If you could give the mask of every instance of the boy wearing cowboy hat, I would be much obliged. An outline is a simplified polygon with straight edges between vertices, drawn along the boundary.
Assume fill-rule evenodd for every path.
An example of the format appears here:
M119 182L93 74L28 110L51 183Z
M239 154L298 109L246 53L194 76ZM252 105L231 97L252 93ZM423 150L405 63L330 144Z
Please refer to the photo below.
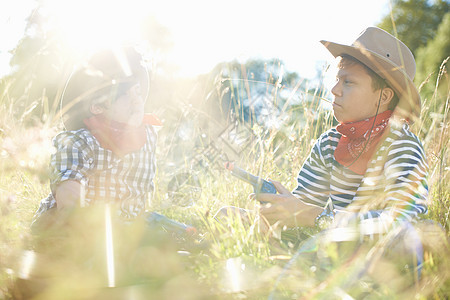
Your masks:
M388 33L376 27L369 27L358 37L352 45L344 45L326 41L320 41L334 56L340 58L335 84L331 91L334 97L333 104L334 115L339 124L321 135L301 169L297 178L298 186L292 193L278 182L273 182L279 194L259 194L254 196L260 201L271 203L260 208L260 212L271 225L275 224L288 227L321 225L324 217L334 217L325 212L324 208L334 211L339 219L358 219L362 222L375 219L383 229L402 220L413 221L418 215L427 212L426 200L428 195L427 176L428 169L423 148L418 138L409 130L408 122L414 122L420 115L420 96L412 81L415 74L415 63L413 55L406 45Z
M61 99L60 112L65 129L54 138L55 153L51 155L50 168L51 192L48 197L42 200L33 222L35 228L44 223L50 212L53 216L57 210L59 214L98 203L109 203L118 209L116 214L127 220L135 218L143 214L148 206L150 196L154 188L156 138L155 123L151 116L143 113L148 91L149 76L141 54L131 47L123 47L117 50L108 49L96 53L74 71L67 82Z

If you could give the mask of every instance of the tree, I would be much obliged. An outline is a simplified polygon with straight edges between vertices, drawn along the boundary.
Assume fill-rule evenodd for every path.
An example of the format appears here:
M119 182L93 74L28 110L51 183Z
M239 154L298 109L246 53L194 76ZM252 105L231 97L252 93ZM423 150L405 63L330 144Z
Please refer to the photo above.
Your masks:
M10 62L13 72L2 79L3 91L9 93L2 98L11 100L9 104L14 106L16 117L20 118L25 112L29 114L41 117L46 112L40 111L40 108L49 107L48 100L54 98L61 83L60 80L65 76L63 69L65 64L70 56L66 57L62 50L63 46L58 38L55 28L45 26L49 21L43 12L42 7L38 6L32 13L28 19L24 37L20 40L18 44L12 52L13 56Z
M444 80L445 77L438 81L439 72L447 69L450 52L450 13L447 13L439 27L434 38L428 42L426 46L418 49L417 54L417 64L416 83L420 84L424 83L421 91L422 97L430 99L435 91L443 91L443 95L446 95L448 88L448 81ZM449 75L443 73L444 77ZM439 70L442 64L443 69ZM442 63L447 60L446 64ZM436 84L439 87L436 89Z
M436 0L432 2L425 0L393 0L394 2L392 9L392 20L390 15L385 16L379 26L395 35L394 26L395 26L398 36L412 51L416 59L416 75L414 79L416 86L420 88L420 92L423 104L421 124L417 125L421 132L426 135L427 129L431 126L430 124L437 116L445 116L445 105L448 95L448 76L447 71L448 61L447 59L450 53L450 2L447 0ZM439 74L442 75L438 81ZM446 60L446 64L442 63Z
M220 63L207 75L203 79L209 80L208 86L215 86L214 101L219 103L223 113L227 114L230 112L238 119L244 122L255 123L255 122L265 126L269 124L271 119L279 117L286 102L291 100L291 104L296 104L302 101L306 96L299 93L306 88L306 81L300 78L297 73L286 71L283 62L276 59L265 60L257 59L251 59L244 63L236 61ZM292 94L293 89L300 81L301 85L297 89L298 93Z
M415 56L418 49L425 46L427 42L435 37L437 29L445 14L449 12L450 8L450 2L447 0L436 0L432 2L425 0L393 0L392 11L392 19L390 14L384 17L378 26L394 35L395 35L407 45Z

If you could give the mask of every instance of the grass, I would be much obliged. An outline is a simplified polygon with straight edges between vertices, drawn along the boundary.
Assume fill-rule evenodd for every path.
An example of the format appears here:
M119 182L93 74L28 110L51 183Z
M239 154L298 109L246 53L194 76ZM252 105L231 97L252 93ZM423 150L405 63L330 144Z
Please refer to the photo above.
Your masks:
M13 108L15 102L4 94L1 99L2 117L0 176L0 299L19 298L29 289L45 287L35 299L295 299L336 299L352 297L360 299L445 299L449 294L449 169L448 142L450 138L448 111L449 93L437 90L431 99L424 99L424 113L413 129L423 140L430 167L430 211L427 218L443 226L440 231L433 224L425 223L418 229L424 242L425 252L421 279L415 278L413 270L405 270L394 250L390 252L390 238L383 238L360 245L356 243L330 244L318 251L310 230L300 229L290 234L302 237L301 255L291 240L277 241L259 232L259 219L253 212L258 204L248 199L251 187L237 180L221 168L221 158L205 160L200 165L192 151L183 152L184 163L178 164L176 170L189 170L197 175L201 183L202 193L190 207L175 206L167 194L166 185L175 172L166 163L167 154L180 145L169 141L175 134L166 132L175 128L163 128L160 133L158 156L162 161L159 167L152 209L198 228L199 235L194 238L176 238L156 232L148 233L140 222L123 228L113 222L115 264L114 287L108 287L111 267L105 263L105 231L92 229L104 227L106 217L103 210L87 213L81 212L84 222L67 221L69 231L60 230L45 247L51 249L50 256L39 255L35 257L27 251L32 247L29 225L39 202L49 191L45 170L52 149L49 143L57 128L46 122L37 122L33 119L34 126L28 125L32 115L27 107L18 114ZM280 181L289 188L294 188L296 175L318 134L333 125L331 112L319 104L318 98L327 95L312 95L313 101L285 107L281 115L286 117L284 125L276 129L270 129L254 124L250 131L241 132L250 143L237 159L240 166L254 173ZM219 223L213 218L216 211L227 204L249 209L249 223L244 223L238 218L230 217ZM371 273L361 276L361 266L371 266L368 257L376 258L380 254L379 262L371 267ZM70 234L70 244L59 243L66 234ZM274 92L269 92L268 98L280 100ZM34 287L23 278L33 278ZM222 141L218 138L212 138L217 146ZM405 277L416 283L409 286ZM441 76L441 82L449 79ZM200 119L202 114L193 114Z

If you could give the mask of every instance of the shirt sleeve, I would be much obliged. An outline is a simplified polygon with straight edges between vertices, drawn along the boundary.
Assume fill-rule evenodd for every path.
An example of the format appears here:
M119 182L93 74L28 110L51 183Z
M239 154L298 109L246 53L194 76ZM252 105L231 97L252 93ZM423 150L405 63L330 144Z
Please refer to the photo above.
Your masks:
M53 193L57 186L62 182L68 180L74 180L86 185L88 173L93 169L93 151L89 146L87 140L81 135L76 132L63 132L56 136L54 140L55 153L51 155L50 166L50 171L51 189Z
M293 192L299 199L308 203L315 204L319 206L325 206L329 198L330 192L330 176L329 167L327 163L328 158L333 156L331 148L328 144L328 137L322 136L313 147L310 154L304 163L297 178L298 187Z

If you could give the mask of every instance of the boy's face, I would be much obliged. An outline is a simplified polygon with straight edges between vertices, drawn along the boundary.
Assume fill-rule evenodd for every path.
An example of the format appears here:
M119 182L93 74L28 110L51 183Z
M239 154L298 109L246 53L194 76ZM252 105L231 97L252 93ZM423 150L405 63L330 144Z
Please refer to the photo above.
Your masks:
M105 114L110 120L126 124L134 127L138 127L142 124L144 113L144 109L145 101L141 93L141 89L139 83L131 87L126 93L115 100L104 112Z
M331 91L334 96L333 107L334 115L337 120L342 123L360 121L374 116L376 113L381 91L380 90L374 91L372 85L372 79L364 67L358 63L351 64L347 64L340 69L339 70L336 77L336 83ZM378 113L382 113L381 109Z

